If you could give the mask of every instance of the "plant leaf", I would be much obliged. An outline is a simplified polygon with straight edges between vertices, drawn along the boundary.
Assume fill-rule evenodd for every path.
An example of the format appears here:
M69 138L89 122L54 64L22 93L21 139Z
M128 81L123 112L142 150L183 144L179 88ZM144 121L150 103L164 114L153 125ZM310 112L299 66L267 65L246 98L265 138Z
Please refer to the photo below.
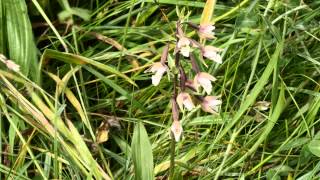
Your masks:
M25 1L15 0L2 0L4 10L5 8L4 16L6 20L5 24L7 28L6 33L7 40L8 46L8 53L9 53L8 57L21 66L21 71L27 76L29 72L33 72L29 75L35 80L39 80L39 74L37 58L36 53L37 53L37 49L34 42L32 29L30 21L27 12L27 7Z
M83 56L78 55L69 53L65 53L50 49L46 49L43 54L41 60L42 63L46 63L47 60L52 58L63 61L63 62L70 63L74 64L81 65L89 64L96 67L97 68L102 70L103 71L114 74L125 79L128 82L135 86L137 86L129 77L110 66L104 64L90 59Z
M153 160L152 149L146 130L144 126L141 122L138 122L135 127L132 142L132 157L134 165L135 179L140 180L149 180L154 179L153 168L154 168L153 164Z

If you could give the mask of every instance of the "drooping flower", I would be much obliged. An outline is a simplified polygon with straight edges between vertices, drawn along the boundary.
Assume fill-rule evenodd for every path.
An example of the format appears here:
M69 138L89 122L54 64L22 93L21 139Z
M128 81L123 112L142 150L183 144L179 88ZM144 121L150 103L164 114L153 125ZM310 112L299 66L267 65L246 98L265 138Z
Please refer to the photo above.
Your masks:
M171 131L173 134L176 142L177 142L179 141L183 131L182 125L181 125L180 121L174 120L172 125L171 127Z
M192 101L191 97L188 93L184 92L182 92L178 94L177 98L177 102L180 109L183 110L183 106L184 107L188 110L190 111L195 107Z
M167 70L168 69L166 65L160 62L157 62L153 64L150 69L149 69L145 72L151 72L155 74L153 75L152 76L152 83L155 87L156 86L160 83L160 79L161 80L163 75Z
M217 48L213 46L205 46L203 49L203 56L209 59L214 61L219 64L223 63L222 62L222 58L218 52L220 52L224 49Z
M184 37L180 37L178 42L177 45L178 50L180 53L181 54L186 57L189 57L190 51L190 40L188 38Z
M222 104L222 101L218 99L221 97L217 96L207 96L205 97L204 97L201 104L201 109L202 107L203 111L211 113L216 114L219 112L220 105Z
M197 73L194 78L194 85L198 91L199 89L199 87L202 86L204 90L205 90L207 94L210 94L212 90L212 86L211 81L213 82L217 80L217 79L208 73L204 72L199 72L201 73Z
M20 66L11 60L6 60L5 63L8 69L13 70L11 71L19 72L20 70Z
M198 33L200 37L205 38L212 39L214 38L214 34L213 30L215 30L215 26L211 24L200 24L198 29Z

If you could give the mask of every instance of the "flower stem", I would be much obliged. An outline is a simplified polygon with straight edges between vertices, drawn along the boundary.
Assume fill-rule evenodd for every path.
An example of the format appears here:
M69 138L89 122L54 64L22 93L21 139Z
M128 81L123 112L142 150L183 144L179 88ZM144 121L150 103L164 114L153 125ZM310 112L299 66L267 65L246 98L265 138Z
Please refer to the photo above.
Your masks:
M170 167L169 176L169 180L173 179L174 174L175 158L175 146L176 144L174 136L172 132L170 133L171 137L171 141L170 156Z
M195 72L196 74L200 72L200 69L197 63L193 54L191 52L190 54L190 58L192 66L192 68Z

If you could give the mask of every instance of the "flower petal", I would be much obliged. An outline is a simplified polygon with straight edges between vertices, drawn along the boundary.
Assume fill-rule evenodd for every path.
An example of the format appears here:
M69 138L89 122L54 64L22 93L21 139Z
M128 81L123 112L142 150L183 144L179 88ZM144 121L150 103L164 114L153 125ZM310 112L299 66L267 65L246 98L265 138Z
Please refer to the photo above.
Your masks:
M216 27L211 24L200 24L198 31L199 36L203 38L213 39L214 38L214 34L213 30L216 29L214 28Z
M208 95L209 94L210 94L212 90L212 85L210 80L206 79L201 79L200 82L201 85Z
M219 52L223 50L224 49L217 48L213 46L205 46L203 50L203 56L220 64L222 63L222 57L217 53Z
M160 81L163 75L167 70L168 69L166 65L160 62L157 62L155 63L147 70L144 72L151 72L156 74L152 75L152 83L155 87L156 86L160 83Z
M171 127L171 131L173 134L176 142L179 142L183 131L182 125L181 125L180 121L173 121L173 123Z
M210 94L212 90L211 80L212 81L216 81L217 79L208 73L202 72L201 72L197 74L196 75L194 79L194 85L198 92L199 86L202 86L208 95L209 94Z
M153 75L152 76L152 84L155 86L159 85L160 81L162 78L162 74L158 73L157 73Z
M189 39L185 37L181 37L178 42L177 45L178 48L180 48L184 46L189 46L190 44L190 43Z
M217 80L215 77L208 73L204 72L200 72L199 75L201 78L202 79L209 79L209 80L214 82L215 81Z
M178 94L177 98L177 102L180 109L183 110L183 106L185 106L188 111L190 111L195 107L192 101L191 97L188 93L182 92Z
M185 57L189 57L190 51L190 46L183 46L182 48L181 46L180 53L181 54Z
M218 99L220 97L218 96L205 96L201 104L202 109L206 112L213 113L213 114L217 114L219 112L220 106L222 103L222 101Z

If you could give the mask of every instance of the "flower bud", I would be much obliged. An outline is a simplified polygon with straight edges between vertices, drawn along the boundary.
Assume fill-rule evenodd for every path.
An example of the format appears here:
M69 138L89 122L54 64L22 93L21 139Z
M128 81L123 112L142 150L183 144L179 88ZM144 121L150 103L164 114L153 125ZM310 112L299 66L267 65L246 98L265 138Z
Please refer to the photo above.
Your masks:
M171 131L173 134L175 141L178 142L180 140L183 130L182 126L180 122L181 121L174 120L172 125L171 127Z

